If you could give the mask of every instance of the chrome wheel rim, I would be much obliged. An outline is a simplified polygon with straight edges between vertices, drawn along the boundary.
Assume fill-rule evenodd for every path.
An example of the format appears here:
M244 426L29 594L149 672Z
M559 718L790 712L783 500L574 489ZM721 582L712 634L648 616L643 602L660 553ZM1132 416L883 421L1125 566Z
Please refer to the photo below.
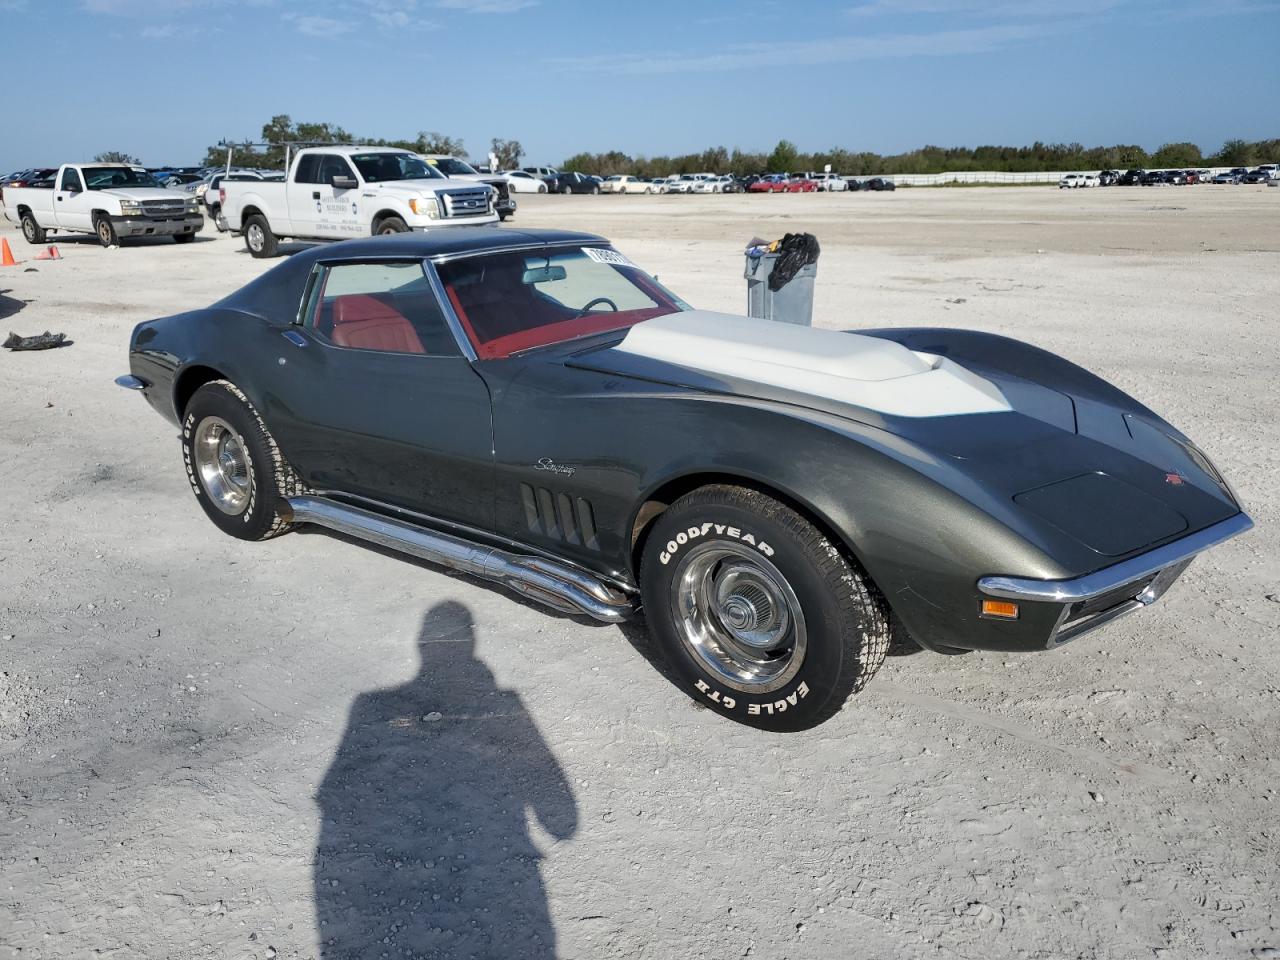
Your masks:
M110 225L105 221L100 221L98 227L98 234L100 241L104 244L109 244L112 238Z
M23 231L25 239L30 243L35 243L35 232L36 224L29 216L23 220Z
M671 600L672 613L681 642L698 663L725 685L742 693L769 693L790 683L802 665L807 648L807 632L803 611L792 587L776 566L757 550L738 543L714 542L694 546L681 560L675 572Z
M262 250L264 243L264 234L262 228L257 224L251 224L246 231L246 239L251 250L257 252Z
M245 447L244 439L223 418L207 417L197 426L192 445L195 465L202 487L212 503L222 512L231 516L237 516L245 512L249 505L253 484L252 464Z

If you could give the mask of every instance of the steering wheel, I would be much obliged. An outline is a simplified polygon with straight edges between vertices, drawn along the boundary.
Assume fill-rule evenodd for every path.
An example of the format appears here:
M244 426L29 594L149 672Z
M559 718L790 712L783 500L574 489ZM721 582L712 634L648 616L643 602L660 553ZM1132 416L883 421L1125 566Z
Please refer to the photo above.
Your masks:
M611 308L613 312L619 312L617 305L610 298L601 296L593 299L586 304L579 312L576 316L580 317L592 311L593 307L602 304L606 304Z

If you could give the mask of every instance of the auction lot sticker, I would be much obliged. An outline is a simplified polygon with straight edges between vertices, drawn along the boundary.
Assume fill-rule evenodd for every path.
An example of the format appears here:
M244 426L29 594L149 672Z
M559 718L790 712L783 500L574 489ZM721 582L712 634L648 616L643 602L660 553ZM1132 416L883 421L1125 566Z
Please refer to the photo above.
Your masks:
M600 248L586 247L582 249L590 259L600 263L631 267L635 267L635 264L622 254L614 250Z

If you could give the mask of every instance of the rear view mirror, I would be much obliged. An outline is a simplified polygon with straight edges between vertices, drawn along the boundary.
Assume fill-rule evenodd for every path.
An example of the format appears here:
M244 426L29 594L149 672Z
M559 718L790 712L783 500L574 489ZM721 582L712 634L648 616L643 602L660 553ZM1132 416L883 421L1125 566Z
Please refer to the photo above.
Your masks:
M526 269L522 276L522 283L527 285L555 281L564 280L568 274L563 266L548 266Z
M353 178L349 176L336 175L331 178L331 184L334 189L345 190L358 188L358 182Z

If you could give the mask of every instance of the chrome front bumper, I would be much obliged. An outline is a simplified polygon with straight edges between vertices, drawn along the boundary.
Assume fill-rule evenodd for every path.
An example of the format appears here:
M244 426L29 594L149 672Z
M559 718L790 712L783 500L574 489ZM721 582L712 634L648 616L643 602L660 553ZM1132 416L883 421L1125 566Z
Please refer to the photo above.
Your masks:
M1242 512L1214 525L1109 567L1076 578L1064 580L1042 580L997 576L982 577L978 582L979 591L989 597L1025 602L1063 603L1062 611L1046 646L1052 648L1128 614L1142 609L1160 598L1200 552L1248 531L1253 525L1250 518Z

